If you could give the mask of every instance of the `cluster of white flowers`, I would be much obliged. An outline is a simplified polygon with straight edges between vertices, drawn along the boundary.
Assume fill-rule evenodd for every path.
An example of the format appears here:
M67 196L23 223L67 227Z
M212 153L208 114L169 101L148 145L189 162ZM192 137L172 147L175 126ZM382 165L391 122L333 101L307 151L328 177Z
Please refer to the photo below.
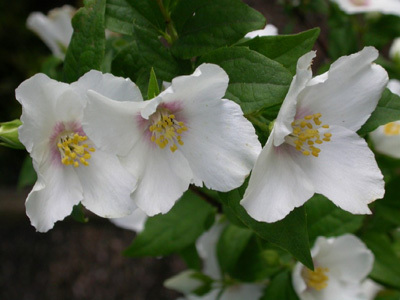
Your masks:
M339 5L342 10L349 14L366 13L374 13L376 12L386 14L390 14L400 16L400 0L331 0Z
M16 98L23 105L22 124L19 130L20 139L32 157L38 180L26 202L27 214L38 231L46 231L52 228L55 222L64 218L70 214L73 206L80 202L91 211L101 216L110 218L128 216L137 206L149 216L168 212L191 183L220 191L228 191L241 186L252 168L261 148L253 127L244 117L239 105L223 98L228 84L228 76L218 65L202 64L192 75L178 77L173 80L171 86L155 98L144 102L137 86L129 80L94 71L89 72L70 85L53 80L42 74L38 74L22 83L16 90Z

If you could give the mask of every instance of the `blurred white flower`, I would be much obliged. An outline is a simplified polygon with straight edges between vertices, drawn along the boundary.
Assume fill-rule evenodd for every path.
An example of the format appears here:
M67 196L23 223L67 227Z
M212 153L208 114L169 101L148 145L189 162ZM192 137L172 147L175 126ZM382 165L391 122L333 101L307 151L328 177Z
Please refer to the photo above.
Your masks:
M268 36L273 36L278 35L278 28L271 24L267 24L264 29L253 31L246 34L245 37L250 39L259 36L257 37Z
M179 300L213 300L217 299L224 300L242 300L247 299L256 300L261 297L264 286L260 284L252 283L241 283L228 286L224 288L222 283L223 281L222 274L218 263L217 252L217 244L221 234L227 224L217 220L215 224L197 240L196 247L199 255L203 262L203 268L202 273L212 278L215 282L212 284L210 292L201 296L194 295L192 292L201 286L202 282L194 277L195 271L189 270L183 272L167 280L164 284L167 287L181 292L185 294L185 298L179 298Z
M129 101L121 102L92 91L88 92L89 100L85 111L83 128L100 148L120 156L123 163L138 180L138 187L132 195L132 199L149 216L168 212L174 204L188 188L191 182L201 187L203 183L209 188L220 191L228 191L240 186L248 175L260 151L261 147L252 124L244 117L240 106L232 101L222 98L225 94L229 79L224 70L217 65L209 64L201 64L192 75L178 77L172 80L172 85L153 100L138 102Z
M297 66L297 73L292 82L269 137L254 167L248 186L241 203L252 217L259 221L274 222L283 218L296 207L303 205L315 193L321 193L341 208L355 214L370 214L368 203L384 196L383 177L372 152L365 141L357 135L357 131L367 120L376 106L387 83L387 72L381 67L372 63L378 56L378 51L370 46L355 54L341 58L332 64L329 71L312 79L311 63L316 53L310 52L299 59Z
M110 219L111 222L115 224L115 225L124 229L131 230L137 233L139 233L143 230L148 217L147 216L140 208L136 208L130 215L120 218L114 218Z
M349 14L365 13L374 12L379 12L385 14L400 15L400 0L330 0L333 2L337 3L341 9L345 12Z
M23 82L16 90L16 99L22 104L23 112L21 118L23 124L19 129L19 138L31 155L38 179L26 201L26 210L32 224L38 231L45 232L52 228L55 222L63 219L71 213L73 206L80 202L88 209L102 217L120 217L130 214L136 207L129 195L135 190L136 180L128 171L124 169L116 156L101 151L86 133L82 127L83 110L87 102L86 91L91 89L114 99L128 100L119 92L123 90L141 98L139 89L129 80L91 70L71 85L53 80L43 74L38 74Z
M59 8L56 8L50 11L47 16L40 12L32 12L27 19L27 27L38 35L50 49L54 56L64 59L65 55L67 49L73 33L73 30L71 20L76 11L72 6L65 5Z
M392 60L400 63L400 38L395 38L390 48L389 52L389 56Z
M396 158L400 159L400 120L399 120L378 127L377 129L370 133L370 137L374 145L375 150L380 153ZM389 81L388 88L394 93L400 96L400 81L394 79Z
M297 294L301 300L372 300L381 287L366 278L372 269L374 258L372 253L359 238L351 234L347 234L339 237L331 238L319 237L316 241L314 246L311 252L314 263L314 272L298 262L293 270L292 277L293 286Z

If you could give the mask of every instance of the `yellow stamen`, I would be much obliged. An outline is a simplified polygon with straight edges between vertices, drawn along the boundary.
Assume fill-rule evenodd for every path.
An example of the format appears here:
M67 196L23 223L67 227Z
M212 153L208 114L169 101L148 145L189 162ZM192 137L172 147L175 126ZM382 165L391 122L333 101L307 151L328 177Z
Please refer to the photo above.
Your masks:
M384 126L383 131L385 135L390 136L400 135L400 123L392 122L385 125Z
M68 132L61 135L57 144L58 149L61 155L61 160L62 164L67 165L72 165L76 168L80 166L81 163L86 166L90 165L88 161L91 157L90 152L96 152L94 147L89 148L89 144L83 142L87 140L87 136L82 135L75 133Z
M328 285L329 277L325 274L330 270L327 268L318 267L314 269L316 270L314 271L309 270L311 269L305 268L302 271L302 275L308 287L312 288L318 291L325 289Z

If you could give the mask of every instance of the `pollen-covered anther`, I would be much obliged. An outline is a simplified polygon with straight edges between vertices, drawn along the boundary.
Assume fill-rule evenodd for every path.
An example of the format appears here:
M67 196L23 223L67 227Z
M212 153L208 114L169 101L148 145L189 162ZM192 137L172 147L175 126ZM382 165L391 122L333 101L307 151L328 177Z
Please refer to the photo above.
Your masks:
M383 130L384 134L388 136L391 136L400 135L400 124L395 122L392 122L385 125L384 124Z
M301 119L298 119L292 122L291 125L293 129L292 133L287 137L287 141L294 146L296 150L300 151L303 155L307 156L311 155L318 158L321 149L315 146L321 144L324 142L330 142L332 135L329 131L321 134L320 130L329 129L329 125L325 124L323 126L320 119L323 114L317 113L312 115L308 115Z
M176 120L175 115L170 113L170 111L164 108L160 108L148 119L153 123L149 127L149 131L151 132L151 136L150 140L155 143L160 149L164 149L168 144L171 152L175 152L178 148L178 145L184 145L181 134L185 131L187 131L187 127L186 127L184 122Z
M327 287L329 278L326 274L330 270L327 268L318 267L314 269L316 270L314 271L309 270L311 269L305 268L302 271L302 275L308 287L312 288L318 291L319 291Z
M58 141L57 146L61 155L61 160L62 164L67 165L72 165L79 168L80 164L87 166L90 165L88 161L91 157L90 152L95 152L95 147L90 147L88 143L83 143L87 140L87 136L71 132L73 133L66 133L60 136L59 143Z

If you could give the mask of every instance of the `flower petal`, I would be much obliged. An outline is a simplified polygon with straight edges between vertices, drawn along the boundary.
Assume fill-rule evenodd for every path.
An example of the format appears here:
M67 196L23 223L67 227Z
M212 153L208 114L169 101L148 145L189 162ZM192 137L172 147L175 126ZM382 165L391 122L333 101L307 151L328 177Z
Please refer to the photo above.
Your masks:
M178 149L173 154L168 148L160 149L144 137L142 137L128 154L127 156L121 158L123 164L132 174L138 178L138 187L131 196L135 202L147 215L152 216L159 213L167 213L178 199L182 196L183 192L187 190L193 176L187 161Z
M47 152L45 161L39 166L34 161L34 165L38 175L38 180L29 195L26 201L26 212L36 230L41 232L45 232L53 228L55 222L62 220L72 212L73 206L78 204L83 198L82 191L82 187L74 171L71 166L66 166L59 164L53 164L49 153Z
M213 103L214 101L219 100L225 95L229 80L228 76L224 70L217 65L211 64L201 64L192 75L186 76L181 76L177 77L172 80L172 85L159 96L163 98L163 102L175 101L178 99L184 101L191 114L195 113L198 106L203 107L209 103Z
M136 180L128 171L124 169L116 156L108 154L100 150L95 151L89 161L89 166L80 166L76 171L82 185L84 196L82 203L87 209L100 216L108 218L122 217L131 214L137 207L130 198L130 194L134 191L136 184Z
M146 102L120 102L112 100L92 90L87 92L88 102L84 112L82 126L85 132L96 145L103 150L112 153L123 156L127 154L143 134L143 129L138 126L140 119L140 111Z
M40 164L45 150L48 145L48 138L52 135L53 128L56 123L55 114L55 107L57 100L62 94L70 89L69 85L51 79L45 75L40 73L22 82L16 90L16 98L21 104L23 108L23 112L21 118L23 124L19 129L19 138L33 158ZM36 152L34 148L38 149Z
M329 269L329 278L334 278L349 284L355 283L359 283L368 276L372 269L374 258L372 253L360 239L355 236L350 234L347 234L339 237L327 239L323 237L319 237L316 242L318 245L320 250L317 256L313 258L316 264Z
M264 288L264 286L260 284L246 284L242 283L244 284L239 284L231 286L225 289L223 293L219 299L222 300L238 300L249 299L256 300L260 299L263 293L262 292Z
M390 135L385 134L385 125L379 127L375 130L369 134L370 137L373 142L375 150L380 153L396 158L400 158L400 134L396 134ZM392 122L400 127L400 121Z
M353 55L342 57L332 64L328 74L321 75L325 79L322 83L318 76L310 81L310 85L304 89L298 98L298 111L303 111L307 114L322 113L321 121L325 124L342 126L356 132L367 120L376 106L387 83L388 79L386 71L381 67L372 63L378 56L378 51L372 47L366 47L361 51Z
M129 78L124 78L115 76L111 74L104 74L96 70L92 70L81 76L78 81L71 84L71 86L81 92L84 98L87 90L92 90L100 94L113 100L120 101L130 101L139 102L143 101L143 99L140 91L136 84L132 82Z
M303 154L296 152L292 146L285 144L275 148L271 138L269 138L258 159L252 172L248 186L241 203L247 211L251 217L259 221L270 222L274 222L283 219L289 212L305 203L314 193L314 188L308 177L296 163L297 157Z
M189 104L184 102L184 115L187 121L186 123L188 130L182 137L183 144L180 149L188 161L191 168L196 178L202 180L208 188L214 189L220 191L228 191L241 186L248 175L256 160L261 150L261 146L255 133L254 126L244 117L240 106L232 101L223 99L211 102L204 103L196 103L196 110L194 114L193 108L188 108Z
M370 12L380 12L386 14L400 15L400 2L397 0L365 0L365 5L356 5L350 0L331 0L338 4L342 10L349 14L365 13Z
M307 84L310 80L312 76L311 66L313 58L316 56L315 51L311 51L300 57L297 63L297 67L296 74L293 79L290 86L289 90L283 102L274 126L274 133L273 137L274 141L274 146L280 146L284 141L285 136L291 133L293 129L291 125L293 121L296 114L296 110L297 100L299 93L305 88Z
M343 127L333 126L328 130L332 133L331 141L320 145L321 151L318 157L299 155L296 161L311 180L314 186L316 192L322 194L343 209L355 214L368 214L370 211L367 204L384 196L384 186L383 177L380 170L377 165L373 153L368 147L365 141L355 133Z
M134 231L138 233L142 231L143 231L147 217L147 216L141 209L137 208L129 215L125 217L120 218L116 218L110 219L111 222L120 227L126 229Z

